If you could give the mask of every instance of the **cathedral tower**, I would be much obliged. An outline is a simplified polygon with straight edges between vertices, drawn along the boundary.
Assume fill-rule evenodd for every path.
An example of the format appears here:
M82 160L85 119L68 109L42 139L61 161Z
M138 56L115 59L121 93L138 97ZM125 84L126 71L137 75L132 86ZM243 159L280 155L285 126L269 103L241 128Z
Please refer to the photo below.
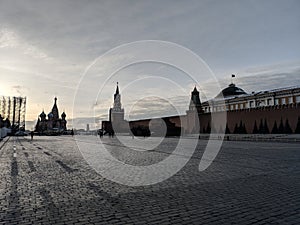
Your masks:
M35 129L35 131L41 134L51 135L52 134L57 134L59 133L67 130L66 126L67 122L66 119L66 115L64 111L62 114L60 119L59 115L59 111L57 105L57 99L55 96L54 100L54 104L51 111L46 115L43 109L42 113L39 116ZM47 118L48 115L48 120Z
M54 99L54 103L53 107L51 111L53 115L53 119L57 120L58 118L59 120L59 114L57 104L57 99L56 96Z

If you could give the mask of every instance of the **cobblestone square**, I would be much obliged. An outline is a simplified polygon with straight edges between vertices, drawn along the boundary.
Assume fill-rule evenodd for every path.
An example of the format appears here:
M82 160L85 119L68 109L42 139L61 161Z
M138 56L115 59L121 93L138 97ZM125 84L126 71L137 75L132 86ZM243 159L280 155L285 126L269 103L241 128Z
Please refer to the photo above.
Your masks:
M68 136L35 136L32 143L29 137L15 137L5 138L0 144L0 165L1 169L0 194L0 224L7 224L300 224L300 159L299 142L229 141L224 141L221 150L211 165L204 172L199 172L198 167L207 140L199 140L197 148L192 157L183 169L167 180L153 185L134 187L127 186L115 183L103 177L90 167L81 154L74 139L78 139L89 150L100 138L95 136L74 137ZM159 161L171 154L178 141L176 138L166 138L155 150L142 152L129 150L122 146L116 138L103 137L102 142L112 154L120 160L133 165L148 165Z

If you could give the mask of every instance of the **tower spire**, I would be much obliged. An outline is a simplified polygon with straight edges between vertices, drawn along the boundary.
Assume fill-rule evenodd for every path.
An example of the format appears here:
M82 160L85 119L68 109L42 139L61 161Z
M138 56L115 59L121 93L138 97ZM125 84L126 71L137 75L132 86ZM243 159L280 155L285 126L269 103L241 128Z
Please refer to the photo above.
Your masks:
M117 83L116 91L114 95L114 100L115 100L117 95L119 95L119 91L118 82Z
M234 79L236 75L234 74L232 74L231 77L231 84L235 84L233 82L233 77Z
M118 81L117 83L116 94L120 94L119 93Z
M194 89L191 93L191 98L189 108L189 110L197 110L198 112L202 112L202 105L200 99L199 92L196 87L196 84L194 88Z
M51 111L55 119L58 119L59 118L59 114L57 104L57 97L54 98L54 103L53 107Z

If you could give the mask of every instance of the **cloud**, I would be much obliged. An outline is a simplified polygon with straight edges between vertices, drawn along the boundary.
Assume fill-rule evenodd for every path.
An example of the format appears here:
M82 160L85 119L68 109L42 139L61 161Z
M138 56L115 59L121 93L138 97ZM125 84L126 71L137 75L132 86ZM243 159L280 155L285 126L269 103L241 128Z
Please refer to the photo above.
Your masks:
M15 33L6 29L2 29L1 31L0 29L0 48L13 47L15 47L17 44L16 35L14 34Z
M14 92L18 93L19 96L22 96L22 91L23 87L19 85L16 85L11 87Z
M175 96L171 98L167 98L165 99L158 97L154 96L150 97L151 96L144 98L143 99L132 104L128 105L127 110L125 113L127 119L132 120L144 118L152 118L168 116L174 115L183 114L187 108L187 96Z
M281 1L251 1L242 3L233 0L225 1L192 1L187 2L170 0L162 1L88 1L27 1L3 0L0 4L0 61L1 87L21 86L22 88L12 90L27 95L29 100L28 109L31 115L37 114L34 107L39 104L43 105L56 95L61 96L70 110L80 78L87 68L95 59L116 46L138 40L151 39L175 42L188 48L204 59L213 71L230 71L217 76L220 80L221 87L226 87L230 81L228 75L238 72L236 81L238 85L248 91L274 88L278 86L288 86L299 81L296 71L291 69L292 65L281 68L282 62L293 62L300 59L300 25L299 2L290 0L286 3ZM142 92L149 96L154 93L166 99L171 99L184 113L184 107L188 106L190 92L195 84L181 73L161 65L151 70L152 65L126 69L110 79L105 90L101 94L101 101L95 103L97 99L94 90L98 91L108 76L106 70L110 63L125 56L108 58L101 64L91 70L92 76L86 82L83 88L77 91L84 93L79 101L81 116L89 116L90 111L96 110L98 115L105 115L111 104L116 81L120 82L124 88L128 81L156 75L175 81L182 86L185 92L178 93L178 88L167 88L157 81L144 80L134 87L135 93L123 91L122 99L125 109L138 100ZM209 81L198 84L202 99L214 97L219 90L214 83ZM157 115L165 110L157 108L148 101L149 107L155 108ZM135 113L142 115L142 107L146 108L145 104ZM165 112L172 112L168 108Z
M27 42L21 38L20 37L20 36L16 34L16 32L8 28L2 28L0 31L0 48L14 48L20 51L24 54L34 58L37 58L45 60L51 60L51 58L44 52L35 46Z

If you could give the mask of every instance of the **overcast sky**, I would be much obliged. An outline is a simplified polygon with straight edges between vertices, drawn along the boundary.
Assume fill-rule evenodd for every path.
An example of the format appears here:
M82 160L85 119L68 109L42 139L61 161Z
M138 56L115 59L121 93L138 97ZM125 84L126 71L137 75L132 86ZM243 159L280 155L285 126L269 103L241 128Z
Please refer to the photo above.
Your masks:
M232 73L237 75L235 82L248 92L275 88L300 84L300 1L285 0L227 1L182 1L152 1L107 1L60 1L26 1L0 0L0 95L27 96L27 120L35 120L43 108L47 114L53 105L53 97L57 96L60 113L65 110L68 118L73 117L73 103L80 80L85 72L92 66L91 71L102 73L102 78L93 77L87 82L100 84L95 88L100 90L105 76L105 68L116 59L110 57L103 63L91 64L99 57L108 51L120 45L141 40L160 40L175 43L191 50L203 59L224 87L228 84ZM115 90L116 81L119 81L122 95L122 101L127 118L140 118L174 114L172 103L178 106L181 114L188 108L189 92L193 89L195 82L186 78L186 74L169 66L152 63L146 63L124 69L106 83L105 91L102 91L101 101L94 101L97 97L88 92L91 86L86 86L86 95L80 94L81 110L74 117L82 117L81 124L88 122L84 117L90 117L90 112L96 108L99 119L107 119L108 107L112 105L112 96ZM209 80L196 84L206 97L212 97L214 85ZM173 84L161 82L160 76L177 83L178 88ZM128 86L131 82L143 78L133 86ZM139 100L142 94L146 94L145 99ZM169 100L172 104L167 104Z

